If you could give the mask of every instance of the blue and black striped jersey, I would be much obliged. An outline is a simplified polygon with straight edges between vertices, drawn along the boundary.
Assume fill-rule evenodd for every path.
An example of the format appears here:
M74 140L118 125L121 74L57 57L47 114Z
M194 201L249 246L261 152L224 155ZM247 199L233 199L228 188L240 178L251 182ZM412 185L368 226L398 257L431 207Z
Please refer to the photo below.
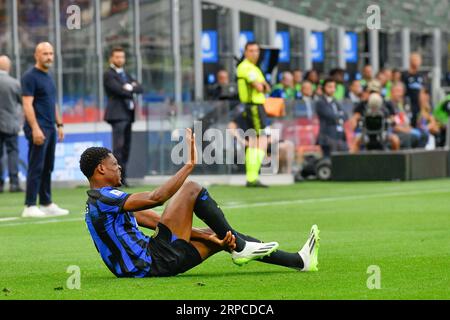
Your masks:
M87 192L88 196L85 219L88 228L95 245L103 260L112 273L119 277L144 277L148 275L150 270L151 260L150 253L148 249L148 245L150 238L142 233L138 228L136 220L132 212L126 212L122 209L129 194L112 187L105 187L100 189L92 189Z

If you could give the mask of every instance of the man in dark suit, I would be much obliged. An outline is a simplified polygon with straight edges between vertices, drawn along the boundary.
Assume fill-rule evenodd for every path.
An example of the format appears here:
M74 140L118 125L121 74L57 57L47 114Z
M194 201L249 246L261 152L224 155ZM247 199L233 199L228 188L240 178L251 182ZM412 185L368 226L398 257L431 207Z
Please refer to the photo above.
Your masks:
M318 143L322 148L323 153L325 157L329 157L333 151L348 151L348 145L347 145L344 127L344 122L347 120L347 116L342 107L336 100L334 96L336 89L336 82L332 79L326 79L323 86L324 95L320 97L316 104L316 112L319 118L320 124L320 130L318 139Z
M110 68L104 74L104 85L105 91L108 97L108 101L105 116L105 121L112 125L112 132L113 154L117 159L122 168L123 185L128 186L126 179L126 167L130 153L131 145L132 124L135 119L135 110L136 104L135 99L135 94L139 94L143 92L143 88L137 81L124 71L123 67L125 64L126 58L124 49L120 47L116 47L112 49L110 56Z

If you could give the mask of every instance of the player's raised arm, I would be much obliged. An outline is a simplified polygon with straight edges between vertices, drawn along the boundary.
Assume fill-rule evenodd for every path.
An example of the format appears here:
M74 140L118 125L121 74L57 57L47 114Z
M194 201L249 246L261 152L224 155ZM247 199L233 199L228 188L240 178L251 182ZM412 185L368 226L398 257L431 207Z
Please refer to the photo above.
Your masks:
M186 138L186 142L188 146L188 161L177 173L161 186L153 191L137 193L130 195L122 208L126 211L139 211L159 206L163 204L175 194L181 187L194 168L197 160L197 153L195 143L195 135L193 134L191 129L186 129L187 136Z

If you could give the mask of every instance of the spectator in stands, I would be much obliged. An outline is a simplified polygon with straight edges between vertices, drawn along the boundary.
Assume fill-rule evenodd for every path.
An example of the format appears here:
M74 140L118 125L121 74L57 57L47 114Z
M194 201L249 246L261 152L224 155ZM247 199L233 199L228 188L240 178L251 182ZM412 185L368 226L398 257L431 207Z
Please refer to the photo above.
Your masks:
M372 104L381 104L380 109L385 119L386 137L391 149L396 150L400 150L400 139L396 134L392 132L392 128L389 127L389 123L393 122L394 116L394 112L385 105L382 99L381 93L381 84L376 80L372 80L368 85L364 91L361 102L355 107L352 118L350 120L351 128L355 133L355 137L350 147L350 151L354 153L359 151L364 142L362 123L361 123L365 116L369 105L369 98L372 98ZM381 99L381 103L377 101Z
M384 72L382 70L377 73L375 78L379 83L381 87L381 92L380 92L383 98L387 100L386 97L388 95L386 89L386 85L388 81L388 80Z
M340 68L335 68L330 71L330 78L331 78L335 81L336 85L336 91L334 96L337 101L342 102L344 99L346 95L346 89L344 84L345 70L344 70Z
M320 96L321 94L322 96L322 88L320 83L320 79L319 75L317 71L313 69L310 70L305 73L305 80L307 80L312 83L313 87L314 95Z
M336 100L334 96L336 89L336 83L333 79L329 78L324 81L323 87L324 95L319 98L316 104L316 112L319 118L320 124L320 128L318 140L318 143L321 147L325 157L329 157L333 151L348 151L348 148L344 128L344 122L348 119L340 104Z
M348 97L352 104L355 106L361 101L361 97L363 90L360 81L355 79L351 82L348 93Z
M359 80L354 79L356 80L351 81L349 88L343 101L341 102L344 109L348 116L349 117L353 116L353 111L358 104L360 103L363 90Z
M362 73L362 79L360 80L363 88L367 87L368 83L373 79L373 70L371 65L370 64L366 64L363 68Z
M296 92L297 96L300 96L302 87L303 77L303 73L301 69L295 69L294 71L293 69L294 83L294 88Z
M398 82L401 82L402 80L402 75L401 71L397 69L393 69L392 74L392 83L394 84Z
M314 117L315 111L315 100L314 94L313 87L312 83L306 80L302 82L302 97L301 101L304 105L306 110L306 115L308 119L312 119Z
M297 98L295 89L294 88L294 78L291 72L287 71L286 71L282 73L281 82L274 86L272 90L271 97L281 98L289 100L293 100Z
M393 82L393 74L392 69L388 68L384 68L383 71L384 74L387 80L386 79L385 89L386 91L385 100L390 100L390 96Z
M412 114L411 107L408 100L405 96L405 86L400 82L393 85L391 92L391 100L387 102L387 107L394 111L395 117L394 115L393 132L399 137L402 149L417 148L424 148L428 140L428 136L422 130L413 128L411 124Z
M21 124L21 105L22 101L20 84L18 80L12 78L9 74L11 67L11 60L6 56L0 56L0 94L1 98L0 103L0 194L4 189L3 164L2 162L4 145L6 147L8 158L9 188L9 192L24 192L19 184L18 169L19 158L18 135Z
M217 72L217 82L209 88L208 93L208 98L212 100L238 100L238 94L237 87L235 83L231 83L228 71L224 69L222 69Z
M433 114L438 124L440 129L440 133L437 140L437 146L440 147L444 147L446 143L446 138L447 126L449 117L450 109L450 94L448 94L443 100L438 103L434 109Z
M432 108L430 102L430 95L427 89L423 89L420 91L419 98L420 111L417 120L417 128L421 130L428 135L428 148L433 149L436 147L436 138L434 137L439 137L440 131L439 125L434 117L431 112Z
M377 78L381 83L382 87L382 91L381 93L384 98L385 102L390 100L391 91L392 87L392 70L388 68L383 68L379 73L377 77Z
M422 58L420 54L415 52L410 55L410 61L409 70L403 73L402 80L406 88L406 95L409 99L411 104L411 111L412 115L411 122L412 126L416 126L417 122L417 116L420 111L419 98L420 91L425 88L428 88L429 83L426 75L420 72L420 68L422 64Z
M301 88L301 100L296 101L295 105L294 114L295 117L305 117L309 119L313 118L315 114L315 109L314 104L315 104L313 88L312 83L306 80L301 83L302 90Z

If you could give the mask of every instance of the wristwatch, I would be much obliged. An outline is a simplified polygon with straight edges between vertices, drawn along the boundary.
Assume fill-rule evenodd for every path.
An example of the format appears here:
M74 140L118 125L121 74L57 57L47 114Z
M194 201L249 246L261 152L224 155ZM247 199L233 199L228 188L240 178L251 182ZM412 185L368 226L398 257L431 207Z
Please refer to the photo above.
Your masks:
M55 125L57 126L55 127L60 128L64 127L64 124L60 123L58 124Z

